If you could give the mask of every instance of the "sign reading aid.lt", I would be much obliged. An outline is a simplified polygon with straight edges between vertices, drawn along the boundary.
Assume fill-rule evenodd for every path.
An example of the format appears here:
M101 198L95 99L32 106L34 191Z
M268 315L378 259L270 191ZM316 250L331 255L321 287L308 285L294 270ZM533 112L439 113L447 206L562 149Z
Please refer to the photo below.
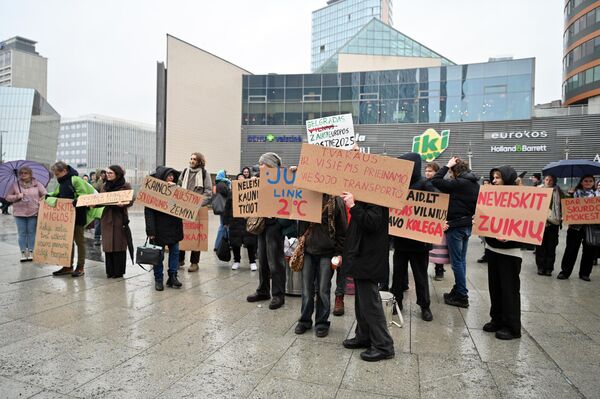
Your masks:
M423 161L430 162L438 157L447 149L450 135L450 130L442 130L440 135L434 128L427 129L423 134L413 137L412 151L420 154Z
M306 126L308 137L308 143L311 144L346 149L351 149L355 142L355 137L353 125L352 114L345 114L341 115L331 116L317 119L307 120Z

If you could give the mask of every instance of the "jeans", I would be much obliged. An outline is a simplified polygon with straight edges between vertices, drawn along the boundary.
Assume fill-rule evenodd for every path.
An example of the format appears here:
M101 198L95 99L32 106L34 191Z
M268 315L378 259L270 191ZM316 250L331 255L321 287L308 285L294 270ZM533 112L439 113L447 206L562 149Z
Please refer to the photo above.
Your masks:
M344 296L345 292L346 276L345 269L342 267L338 267L336 270L336 283L335 296Z
M96 220L95 223L95 231L94 236L95 234L95 240L98 241L101 239L101 224L100 220Z
M311 328L312 322L312 316L315 306L315 292L317 295L315 322L315 327L329 327L330 301L331 282L332 278L331 262L331 258L327 257L316 256L304 253L304 265L302 271L302 296L301 315L299 323ZM317 292L314 291L317 287Z
M179 242L174 244L169 244L168 269L168 274L176 274L178 269L179 257ZM160 261L159 265L154 265L154 275L156 281L163 281L163 269L164 251Z
M455 277L455 291L462 296L468 296L468 291L466 285L466 257L469 238L471 234L472 228L470 225L465 227L459 227L449 228L446 232L447 243L453 272Z
M15 216L16 223L18 231L18 241L21 252L28 250L33 251L35 242L36 229L37 221L37 216L25 217L21 217Z
M225 229L223 215L219 215L220 219L220 224L217 233L216 241L214 246L215 250L218 249L219 246L224 233L226 228Z

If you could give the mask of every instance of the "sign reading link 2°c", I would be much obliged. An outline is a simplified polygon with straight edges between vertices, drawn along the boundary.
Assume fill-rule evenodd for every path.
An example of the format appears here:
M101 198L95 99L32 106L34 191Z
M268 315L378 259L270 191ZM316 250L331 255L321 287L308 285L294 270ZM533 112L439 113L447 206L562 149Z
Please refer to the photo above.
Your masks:
M323 194L309 190L295 187L294 184L296 177L296 173L286 168L275 168L261 167L261 176L258 194L260 206L258 210L258 216L298 220L320 223L321 219L322 200Z
M434 128L429 128L421 135L413 137L412 151L420 154L423 161L430 162L440 156L448 147L450 134L450 130L442 130L440 135Z

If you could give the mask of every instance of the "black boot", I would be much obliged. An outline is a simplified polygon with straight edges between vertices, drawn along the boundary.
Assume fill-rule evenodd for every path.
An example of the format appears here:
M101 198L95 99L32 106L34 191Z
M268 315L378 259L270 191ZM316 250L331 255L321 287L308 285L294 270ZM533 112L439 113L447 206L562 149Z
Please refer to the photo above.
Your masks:
M169 273L169 275L168 279L166 283L167 286L173 288L179 288L183 285L182 284L178 279L177 273Z
M164 289L163 281L161 280L155 280L155 289L158 291L163 291Z

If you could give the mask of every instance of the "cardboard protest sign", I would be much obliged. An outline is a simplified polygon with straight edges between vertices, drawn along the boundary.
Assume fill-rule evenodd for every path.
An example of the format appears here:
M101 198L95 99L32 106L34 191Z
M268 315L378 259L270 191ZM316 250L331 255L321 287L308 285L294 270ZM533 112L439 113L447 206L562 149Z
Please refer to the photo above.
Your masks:
M561 200L563 222L568 225L583 224L600 224L600 197L592 197L588 198L566 198Z
M479 193L473 227L473 235L477 235L526 243L540 245L542 241L552 193L552 188L547 188L516 186L504 186L482 185Z
M57 199L55 207L52 207L45 202L41 200L38 215L33 260L36 263L71 267L71 254L73 247L73 241L76 213L74 208L70 199Z
M275 168L261 167L261 181L258 194L260 205L258 216L308 221L317 223L321 223L322 199L323 195L320 193L296 187L294 184L297 174L286 168Z
M414 163L412 161L397 159L384 156L311 145L303 143L297 172L296 187L303 188L339 196L343 192L351 192L357 200L392 208L400 208L405 204Z
M232 196L233 216L243 218L257 216L259 203L258 199L260 179L248 179L244 180L236 180L232 182Z
M405 206L401 209L390 208L389 213L389 234L395 236L402 237L433 244L441 244L443 240L444 225L447 215L449 200L449 195L441 193L415 190L409 190Z
M355 137L352 116L352 114L345 114L309 120L307 120L306 125L309 144L347 149L351 149L355 142Z
M179 244L179 249L185 251L208 251L208 208L202 207L198 213L198 219L194 221L187 220L183 220L184 239Z
M121 203L129 203L133 198L133 190L118 190L120 191L105 192L101 193L93 194L82 195L78 197L76 206L79 207L86 206L107 205Z
M147 176L135 200L147 207L182 219L194 221L197 219L198 213L201 207L203 196L194 192L152 177Z

